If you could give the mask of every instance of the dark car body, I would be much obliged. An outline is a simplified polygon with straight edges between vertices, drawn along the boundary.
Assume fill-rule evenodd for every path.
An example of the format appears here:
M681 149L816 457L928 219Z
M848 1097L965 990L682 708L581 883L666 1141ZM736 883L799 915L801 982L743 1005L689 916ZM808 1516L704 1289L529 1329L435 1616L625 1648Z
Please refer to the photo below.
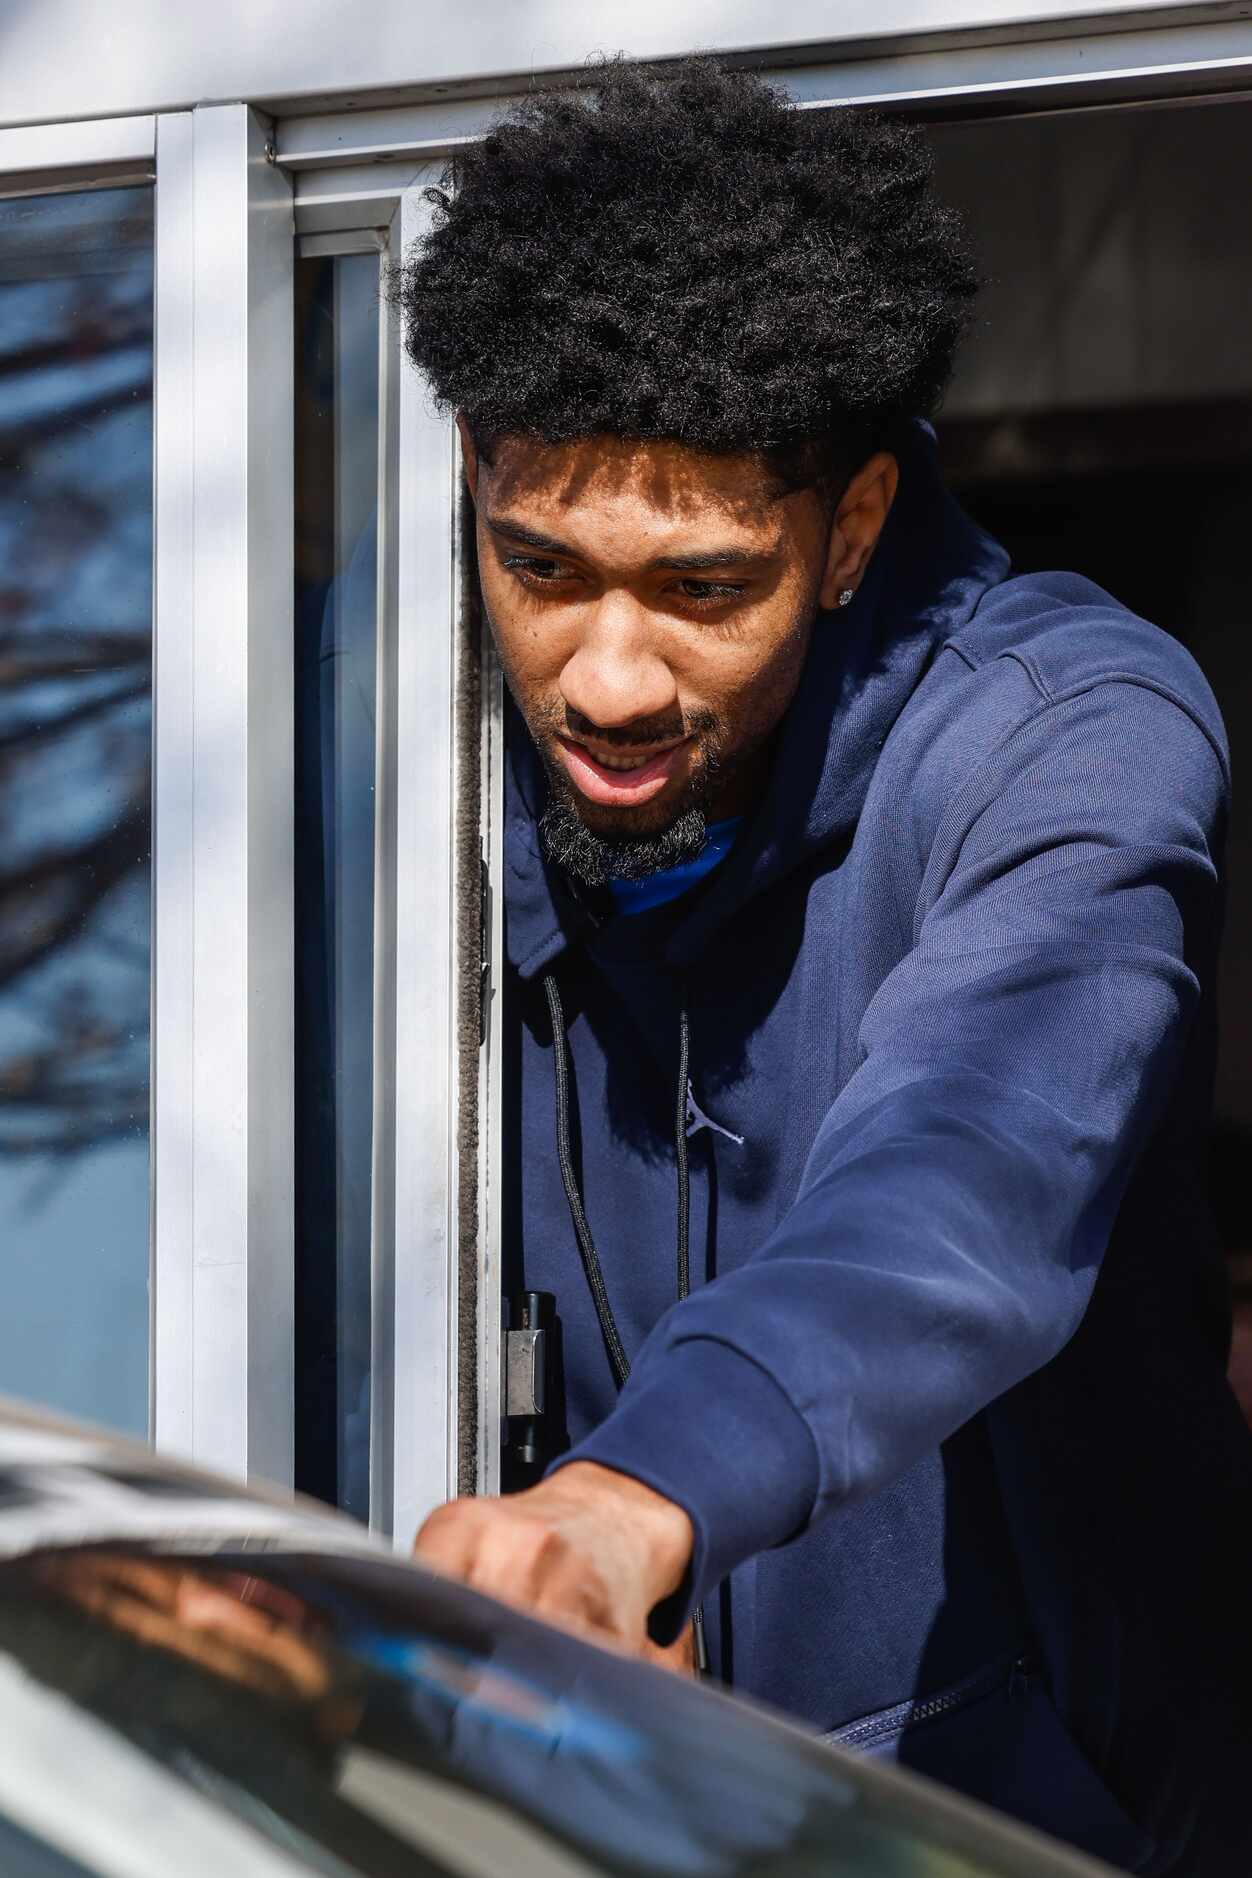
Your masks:
M605 1873L918 1878L1090 1878L1102 1868L919 1780L874 1766L723 1694L582 1642L411 1565L352 1523L312 1505L234 1487L98 1433L11 1412L0 1412L0 1865L4 1878L188 1878L201 1873L286 1878L298 1873L586 1878Z

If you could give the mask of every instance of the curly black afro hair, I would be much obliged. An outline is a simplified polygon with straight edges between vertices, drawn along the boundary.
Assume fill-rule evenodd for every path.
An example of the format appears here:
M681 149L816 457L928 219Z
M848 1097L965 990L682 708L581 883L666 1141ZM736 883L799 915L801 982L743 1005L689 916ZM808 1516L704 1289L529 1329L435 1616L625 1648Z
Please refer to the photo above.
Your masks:
M941 396L977 285L959 217L933 193L931 154L923 134L903 124L863 112L800 110L758 77L697 58L666 74L609 60L583 85L521 101L428 192L435 220L392 284L404 314L407 350L443 406L464 412L479 443L521 432L556 443L594 435L673 439L715 453L761 453L798 484L850 469L908 417L932 413Z

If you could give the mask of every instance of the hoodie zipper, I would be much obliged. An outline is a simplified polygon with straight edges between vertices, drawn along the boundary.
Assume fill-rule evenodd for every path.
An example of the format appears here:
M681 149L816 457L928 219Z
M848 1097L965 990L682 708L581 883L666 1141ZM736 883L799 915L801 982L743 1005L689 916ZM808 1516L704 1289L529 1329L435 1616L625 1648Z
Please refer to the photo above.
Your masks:
M863 1748L873 1746L883 1739L950 1714L1002 1689L1006 1691L1010 1700L1024 1699L1038 1666L1033 1658L1022 1654L1006 1667L1002 1662L974 1673L949 1689L923 1699L904 1702L829 1733L824 1739L837 1745Z

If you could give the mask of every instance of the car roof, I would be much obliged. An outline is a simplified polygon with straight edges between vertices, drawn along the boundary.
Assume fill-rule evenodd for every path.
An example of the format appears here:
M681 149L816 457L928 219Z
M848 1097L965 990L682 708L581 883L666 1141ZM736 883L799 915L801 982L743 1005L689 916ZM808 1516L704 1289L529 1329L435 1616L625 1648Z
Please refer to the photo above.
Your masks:
M252 1484L233 1482L211 1472L159 1455L141 1443L99 1429L37 1412L0 1397L0 1559L18 1557L46 1548L123 1541L194 1551L211 1551L245 1544L257 1548L392 1555L385 1542L354 1521L317 1502Z
M477 1741L470 1785L495 1756L497 1794L524 1815L533 1778L514 1774L510 1759L560 1781L582 1753L594 1766L595 1805L607 1806L615 1769L653 1763L652 1781L738 1794L747 1808L764 1767L773 1770L758 1791L762 1805L785 1793L803 1811L813 1793L916 1839L928 1858L915 1869L960 1878L1092 1878L1108 1869L924 1780L826 1746L794 1724L725 1693L603 1650L411 1564L357 1524L309 1500L230 1482L103 1431L34 1413L0 1399L0 1587L39 1560L135 1558L170 1568L217 1571L227 1583L248 1574L333 1616L338 1652L355 1652L355 1670L389 1674L408 1691L409 1708L444 1702L463 1740ZM358 1742L349 1757L375 1808L391 1774ZM700 1800L710 1833L735 1839L724 1802ZM631 1807L638 1828L674 1801L670 1792Z

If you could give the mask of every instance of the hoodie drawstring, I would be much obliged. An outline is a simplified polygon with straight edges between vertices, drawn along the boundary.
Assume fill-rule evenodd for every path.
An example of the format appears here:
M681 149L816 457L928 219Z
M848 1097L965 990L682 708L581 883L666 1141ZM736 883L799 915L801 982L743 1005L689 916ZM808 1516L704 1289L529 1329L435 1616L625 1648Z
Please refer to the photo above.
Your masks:
M548 973L542 978L552 1025L556 1108L557 1153L563 1186L583 1267L618 1390L625 1386L631 1367L614 1316L598 1254L586 1215L573 1162L571 1143L568 1046L562 1000L554 974ZM677 1296L680 1302L690 1293L690 1185L687 1135L690 1047L690 1030L685 990L680 1000L679 1047L675 1140L677 1175ZM692 1617L696 1665L700 1674L708 1673L703 1607L697 1606Z
M675 1137L678 1195L677 1234L677 1295L680 1302L690 1293L689 1235L690 1231L690 1190L687 1135L689 1083L690 1033L685 990L680 1002L679 1041L679 1064Z
M597 1251L586 1216L574 1168L570 1140L569 1077L563 1005L554 975L547 974L543 981L552 1023L556 1102L557 1152L562 1181L586 1278L618 1388L624 1387L631 1368L614 1317Z

